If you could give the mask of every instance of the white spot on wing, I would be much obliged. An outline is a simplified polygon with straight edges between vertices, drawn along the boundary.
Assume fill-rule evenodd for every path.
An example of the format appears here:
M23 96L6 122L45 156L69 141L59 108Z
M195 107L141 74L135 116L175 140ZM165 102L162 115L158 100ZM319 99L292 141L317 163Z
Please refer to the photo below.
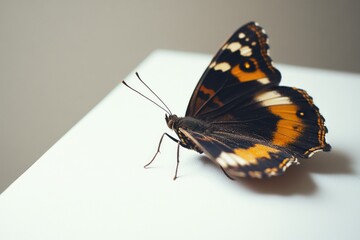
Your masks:
M308 155L309 158L313 156L315 153L323 151L322 149L317 149L319 150L316 150L312 152Z
M261 101L262 101L273 98L279 97L282 95L279 92L275 91L270 91L266 92L257 96L256 99L256 100Z
M282 166L282 171L285 172L287 168L294 164L298 165L299 163L297 159L298 158L291 158L286 164L283 168Z
M239 38L242 39L246 37L246 35L245 34L241 32L240 34L239 32Z
M277 172L275 171L271 171L267 173L268 177L276 176L277 174Z
M222 158L218 157L217 159L216 157L216 162L223 168L227 168L228 166L227 162Z
M235 154L231 154L232 157L236 160L238 164L242 166L249 165L249 162Z
M216 64L215 60L214 62L212 62L209 66L209 68L213 68Z
M252 55L252 49L248 46L244 46L240 48L240 53L243 57L244 56L248 57Z
M266 106L283 105L292 104L291 100L287 97L281 97L279 98L271 99L263 101L261 104L262 106Z
M219 63L214 66L214 70L222 70L220 71L224 72L228 71L231 67L231 65L230 64L226 62L221 62L223 63Z
M231 166L235 167L240 165L241 166L245 166L250 164L249 162L235 154L231 153L222 152L216 160L222 167L230 165Z
M228 153L222 152L218 158L215 160L222 166L221 164L224 164L225 166L225 163L230 166L234 167L238 166L238 164L236 160L232 157L230 153ZM219 160L220 159L222 160Z
M282 105L286 104L290 104L292 103L289 97L283 96L278 92L276 91L269 91L260 95L255 98L258 102L261 102L261 105L264 106Z
M267 78L260 78L262 79L258 79L257 81L264 85L270 83L270 80Z
M238 42L233 42L229 44L228 44L226 48L227 49L228 49L232 52L234 52L238 50L240 50L241 46L242 45Z
M273 99L267 100L263 102L262 103L263 106L267 106L282 105L292 104L292 103L288 97L281 97L283 98Z

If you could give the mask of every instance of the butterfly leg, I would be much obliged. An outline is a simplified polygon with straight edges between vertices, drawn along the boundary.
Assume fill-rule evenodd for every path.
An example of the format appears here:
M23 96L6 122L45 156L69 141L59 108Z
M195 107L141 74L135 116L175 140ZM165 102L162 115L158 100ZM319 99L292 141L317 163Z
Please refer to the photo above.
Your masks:
M179 162L179 151L181 143L182 142L178 141L177 148L177 163L175 173L173 180L176 180L177 176L177 175L179 164L180 160Z
M165 135L171 139L179 144L179 140L178 140L167 133L163 133L160 139L158 146L157 151L154 156L149 163L148 163L143 167L146 168L147 168L155 159L158 153L160 153L160 149L162 141Z

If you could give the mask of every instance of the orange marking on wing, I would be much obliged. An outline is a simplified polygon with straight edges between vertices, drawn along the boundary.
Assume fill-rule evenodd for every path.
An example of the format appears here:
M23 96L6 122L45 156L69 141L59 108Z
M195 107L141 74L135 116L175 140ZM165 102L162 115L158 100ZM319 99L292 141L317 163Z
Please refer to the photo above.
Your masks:
M303 129L304 125L301 119L296 115L298 107L294 105L276 105L274 106L269 106L268 108L273 114L278 116L281 118L277 124L277 129L274 135L273 143L280 146L285 146L290 144L296 141L296 139L300 136Z
M211 96L215 94L215 91L211 89L207 88L203 85L200 87L200 91L203 92L203 93Z
M254 63L256 67L256 70L252 72L245 72L242 70L241 70L239 65L234 66L231 70L232 75L233 75L241 82L245 82L252 81L266 77L266 74L259 69L258 66L258 65L255 59L251 58L251 59Z
M289 158L286 158L280 163L279 168L282 169L284 168L282 167L285 167L289 161Z
M255 144L255 145L247 149L244 149L240 148L234 149L235 154L239 156L252 164L257 164L257 159L260 158L265 158L269 159L271 158L270 153L278 153L279 151L277 149L260 144Z
M264 170L264 171L268 176L269 177L278 175L278 169L276 168L268 168Z
M217 97L216 96L213 100L213 103L215 103L220 106L223 106L224 105L222 101Z
M207 88L203 85L200 87L200 91L205 94L209 95L211 97L215 95L215 91L211 89ZM222 101L217 97L214 97L212 100L212 102L220 106L223 106L224 105Z
M250 177L255 178L261 179L262 177L262 173L259 171L249 171L248 173Z

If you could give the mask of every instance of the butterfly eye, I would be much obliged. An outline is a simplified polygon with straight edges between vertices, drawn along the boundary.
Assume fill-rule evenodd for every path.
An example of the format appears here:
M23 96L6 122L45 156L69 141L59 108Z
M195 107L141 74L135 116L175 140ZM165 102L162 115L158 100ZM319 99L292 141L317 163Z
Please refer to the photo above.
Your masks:
M240 67L242 71L247 72L254 72L256 69L256 67L253 61L249 59L240 64Z

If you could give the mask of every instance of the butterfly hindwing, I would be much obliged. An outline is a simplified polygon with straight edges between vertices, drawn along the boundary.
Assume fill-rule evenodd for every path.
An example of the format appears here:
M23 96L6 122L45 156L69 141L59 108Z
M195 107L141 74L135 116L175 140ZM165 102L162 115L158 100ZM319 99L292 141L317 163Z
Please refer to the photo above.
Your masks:
M231 129L231 131L259 138L265 139L275 145L289 149L297 157L308 157L318 150L330 151L330 145L326 143L325 136L327 129L324 124L324 119L317 108L314 104L312 99L304 90L281 86L277 86L270 89L258 93L245 103L233 106L233 108L226 113L227 117L234 120L225 121L212 118L211 123L222 128Z
M206 134L190 130L179 129L182 133L199 147L212 161L221 166L226 173L233 178L248 177L257 178L261 178L281 175L289 166L297 162L296 158L292 156L292 154L281 148L270 144L264 141L239 134L228 133L226 129L219 128L211 134Z

